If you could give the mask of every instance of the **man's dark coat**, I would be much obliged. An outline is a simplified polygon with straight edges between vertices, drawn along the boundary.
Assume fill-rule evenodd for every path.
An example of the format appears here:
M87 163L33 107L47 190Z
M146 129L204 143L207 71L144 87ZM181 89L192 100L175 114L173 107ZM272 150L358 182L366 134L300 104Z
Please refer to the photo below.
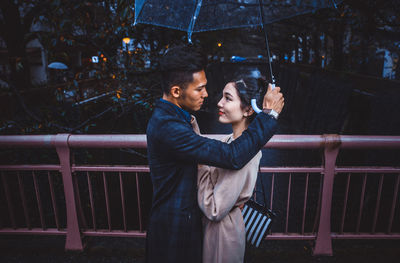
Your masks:
M202 254L202 236L201 213L197 204L197 163L231 169L241 169L261 149L272 136L277 127L277 122L267 114L261 113L257 116L241 136L229 144L220 141L207 138L195 134L189 121L182 116L178 107L161 99L156 106L147 128L147 145L151 179L153 184L153 201L147 233L146 248L146 262L201 262Z

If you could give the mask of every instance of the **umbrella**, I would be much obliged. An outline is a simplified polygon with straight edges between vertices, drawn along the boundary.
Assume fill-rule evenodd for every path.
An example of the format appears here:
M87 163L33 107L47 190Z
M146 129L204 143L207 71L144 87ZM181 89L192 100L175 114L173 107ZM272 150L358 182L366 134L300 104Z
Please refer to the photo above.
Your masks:
M49 64L48 67L48 68L55 69L68 69L68 66L63 63L59 62L53 62Z
M192 33L197 32L254 26L260 26L295 16L316 11L317 10L323 8L336 6L335 0L135 0L135 24L139 23L150 24L179 30L183 31L187 31L189 43L190 42Z
M188 40L191 44L192 33L198 32L255 26L259 26L263 27L267 24L295 16L312 12L322 8L332 7L336 7L336 0L135 0L135 16L134 25L138 23L155 25L183 31L186 31L188 35ZM272 83L274 85L275 81L272 70L268 40L266 30L264 30L265 37Z

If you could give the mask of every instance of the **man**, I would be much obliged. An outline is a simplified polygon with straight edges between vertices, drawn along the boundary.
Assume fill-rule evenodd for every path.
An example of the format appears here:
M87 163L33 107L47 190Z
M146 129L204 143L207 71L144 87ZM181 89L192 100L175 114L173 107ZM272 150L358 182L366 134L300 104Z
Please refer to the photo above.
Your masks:
M147 131L148 156L153 189L153 200L146 242L146 262L202 262L202 236L201 213L197 204L197 165L200 163L230 169L239 169L252 159L255 155L272 136L277 127L276 119L269 114L272 109L278 113L282 110L284 102L279 86L273 91L269 91L264 98L263 105L265 112L261 112L241 136L229 144L199 136L194 132L191 124L192 118L188 111L196 111L200 109L205 99L208 95L206 89L207 81L204 70L206 63L205 58L192 47L186 46L180 46L171 49L165 54L160 63L163 80L163 97L157 104L148 125Z

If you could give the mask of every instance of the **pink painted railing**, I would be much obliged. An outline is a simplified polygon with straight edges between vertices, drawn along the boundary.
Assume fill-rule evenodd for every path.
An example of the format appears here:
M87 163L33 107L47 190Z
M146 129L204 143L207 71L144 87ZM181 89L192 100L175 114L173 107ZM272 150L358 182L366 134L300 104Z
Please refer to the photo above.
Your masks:
M59 164L36 164L0 165L2 187L0 196L0 234L21 234L66 235L65 249L70 250L83 250L82 236L104 236L145 237L145 225L149 205L144 205L151 193L143 193L142 184L145 179L149 182L147 165L78 165L71 161L71 150L79 148L146 148L145 135L81 135L60 134L56 135L0 136L0 148L44 148L55 149L59 159ZM314 255L332 255L332 239L400 239L399 215L398 198L400 175L400 167L380 167L366 166L336 167L336 160L340 149L400 149L400 136L350 136L328 135L276 135L266 144L265 148L284 149L323 149L323 162L321 166L305 167L260 167L261 175L265 179L270 178L269 207L274 210L276 206L276 178L288 178L286 199L277 201L285 201L283 213L275 220L283 223L281 229L268 235L267 239L315 240ZM374 208L371 215L365 202L367 180L372 176L379 176L379 181L375 188L377 192ZM349 200L351 195L358 195L357 190L361 190L356 217L349 210ZM386 177L391 186L390 200L381 196ZM299 209L300 219L293 223L300 228L296 231L288 231L295 218L289 213ZM299 201L299 194L294 201L292 190L295 187L304 189L304 198ZM359 231L365 226L365 216L372 219L371 229L365 231ZM340 211L332 215L332 201L339 202ZM331 222L334 218L338 222L337 231L332 231ZM352 187L351 180L362 180L361 186ZM119 209L115 208L116 201L110 201L117 196L121 204ZM319 187L311 187L310 183L316 178L319 183ZM104 201L100 205L98 195L104 191ZM344 179L344 186L334 187L337 181ZM355 227L345 223L351 219L356 221ZM49 203L50 211L45 211L44 200ZM378 226L385 225L386 229L382 232L377 231ZM38 178L47 178L47 183L40 183ZM224 135L208 135L213 138L220 138ZM117 181L116 186L109 188L113 181ZM380 215L385 208L388 212L382 216ZM296 207L296 202L302 202L300 206ZM338 191L342 194L335 194L334 190ZM60 198L64 206L60 207ZM32 178L33 183L26 183ZM63 186L62 191L56 186ZM91 220L86 220L89 213ZM316 200L308 200L316 196ZM58 179L58 184L53 183Z

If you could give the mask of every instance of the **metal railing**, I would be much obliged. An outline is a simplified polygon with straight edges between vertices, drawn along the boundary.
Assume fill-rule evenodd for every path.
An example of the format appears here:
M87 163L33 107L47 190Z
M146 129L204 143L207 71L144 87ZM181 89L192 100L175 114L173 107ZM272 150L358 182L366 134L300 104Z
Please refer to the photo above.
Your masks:
M0 234L21 234L66 235L65 249L70 250L83 250L82 236L98 236L145 237L146 217L150 206L144 204L151 201L151 193L144 193L142 188L145 180L149 181L149 169L147 165L78 165L71 162L71 150L79 148L146 148L146 135L80 135L58 134L56 135L0 136L0 148L48 148L56 150L60 164L46 164L0 165L2 188L0 194ZM384 167L362 166L336 167L336 160L340 149L400 149L400 136L282 135L275 135L264 147L278 149L323 149L323 165L307 167L260 167L261 175L264 179L269 178L269 207L273 209L277 206L277 179L287 178L287 185L283 187L285 200L278 200L283 206L279 220L282 224L275 227L267 239L315 240L314 255L332 255L332 239L400 239L400 231L396 232L400 225L397 219L399 213L398 198L400 175L400 167ZM377 177L376 196L373 210L365 203L366 191L370 191L371 187L366 188L368 179ZM370 230L362 231L369 222L365 218L372 220ZM336 222L337 231L332 231L331 220ZM335 212L332 219L332 202L336 202ZM212 138L218 139L225 135L207 135ZM385 197L382 189L389 185L390 191L385 190ZM382 225L386 226L384 231L377 231ZM350 214L354 206L359 210ZM291 216L293 211L301 216ZM355 206L350 199L357 199ZM289 230L294 224L296 231ZM298 192L292 194L294 187ZM361 179L361 186L357 183Z

